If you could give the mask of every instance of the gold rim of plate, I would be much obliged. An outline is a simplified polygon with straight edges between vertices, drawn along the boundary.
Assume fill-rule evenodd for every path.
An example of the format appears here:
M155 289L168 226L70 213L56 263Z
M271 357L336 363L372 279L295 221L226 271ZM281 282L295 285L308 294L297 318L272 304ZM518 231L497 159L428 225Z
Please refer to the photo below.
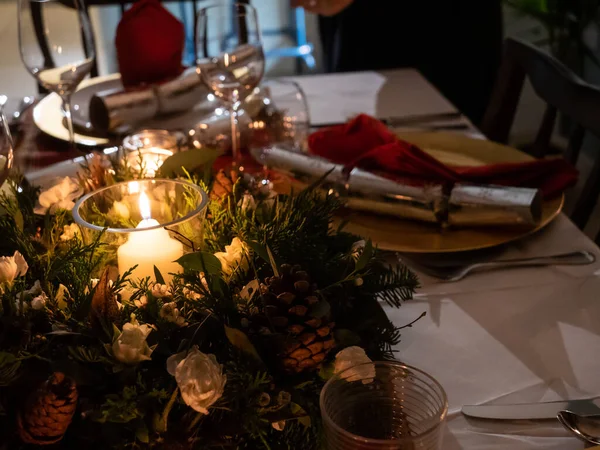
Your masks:
M527 237L548 225L562 210L564 199L562 195L560 197L544 202L541 220L537 227L526 229L517 227L442 229L432 224L352 211L344 215L344 219L350 220L344 230L372 240L380 249L405 253L444 253L463 252L484 249L503 245ZM506 162L527 162L534 158L514 148L481 139L477 139L458 134L439 132L408 132L396 134L401 138L418 146L445 164L459 166L475 166Z

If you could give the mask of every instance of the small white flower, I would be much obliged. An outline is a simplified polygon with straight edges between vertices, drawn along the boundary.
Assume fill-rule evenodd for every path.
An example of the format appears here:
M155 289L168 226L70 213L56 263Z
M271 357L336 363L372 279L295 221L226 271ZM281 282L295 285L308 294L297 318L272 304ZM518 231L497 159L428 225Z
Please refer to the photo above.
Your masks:
M7 284L9 287L17 277L23 276L27 273L28 265L23 256L16 250L12 257L0 257L0 284Z
M341 376L349 382L360 381L364 384L370 383L375 376L375 367L372 363L372 361L366 354L363 348L357 346L353 346L344 349L337 354L336 357L334 367L334 373L337 374L344 372Z
M188 285L183 288L182 293L188 300L197 301L204 297L203 293L198 292L191 287L193 286ZM199 272L201 284L205 291L209 291L208 283L207 282L204 273Z
M115 201L113 204L109 214L113 215L116 217L126 220L130 218L130 210L126 202L120 201Z
M29 289L17 293L15 299L15 306L18 311L22 306L25 312L29 307L29 300L33 297L38 296L43 293L43 291L39 280L36 280L33 286ZM21 300L22 296L26 301L21 304Z
M64 177L58 183L41 193L38 199L38 204L33 211L37 214L42 215L48 213L53 214L59 209L72 210L74 206L74 201L82 195L84 191L74 178Z
M193 301L197 301L204 297L203 296L203 295L195 291L194 291L187 287L184 287L182 292L184 296L188 299Z
M37 310L41 310L45 308L46 304L48 298L46 294L42 292L41 294L35 297L31 300L31 305L32 309Z
M183 399L186 404L196 411L205 414L209 413L208 408L212 405L222 396L226 382L226 377L222 372L222 367L217 361L215 356L211 354L208 355L200 352L197 346L193 346L189 353L183 352L173 355L167 359L167 371L175 377Z
M151 289L152 295L156 298L162 298L167 297L171 295L170 287L167 285L162 284L158 283L155 283L152 287L152 291Z
M41 285L40 280L36 280L33 286L29 289L24 291L24 294L26 294L34 296L41 294L43 291Z
M181 314L175 302L170 302L164 304L161 309L159 314L161 318L165 319L166 321L174 323L179 326L184 326L187 324L184 317Z
M225 246L225 252L217 252L215 255L221 263L222 271L225 275L230 275L239 267L243 272L247 271L249 266L248 251L246 244L241 241L237 236L232 241L231 245Z
M134 305L138 308L144 308L148 303L148 301L147 296L143 295L138 299L134 300Z
M63 228L63 232L60 237L60 240L64 241L68 241L75 238L80 236L80 231L79 226L75 223L73 223L69 225L65 225Z
M152 329L146 324L140 325L133 314L132 314L130 323L126 323L120 333L115 335L113 339L112 350L114 356L117 360L126 364L136 364L146 360L150 360L154 347L149 347L146 340Z

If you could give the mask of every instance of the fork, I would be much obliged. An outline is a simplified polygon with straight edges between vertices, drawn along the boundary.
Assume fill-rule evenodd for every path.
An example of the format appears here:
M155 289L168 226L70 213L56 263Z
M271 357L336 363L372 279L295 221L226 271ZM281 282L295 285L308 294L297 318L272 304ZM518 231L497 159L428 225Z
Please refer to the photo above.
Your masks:
M431 266L416 261L405 255L398 254L397 257L399 261L419 271L431 276L447 282L453 282L461 280L474 271L503 269L521 267L525 267L559 265L585 265L592 264L596 259L595 255L587 251L578 251L574 252L538 257L514 259L476 263L465 265Z

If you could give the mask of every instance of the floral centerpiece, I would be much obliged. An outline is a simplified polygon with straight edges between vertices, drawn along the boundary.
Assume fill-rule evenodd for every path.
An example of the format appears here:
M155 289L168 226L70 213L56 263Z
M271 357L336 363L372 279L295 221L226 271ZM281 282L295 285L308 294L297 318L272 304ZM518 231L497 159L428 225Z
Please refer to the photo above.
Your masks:
M132 279L129 271L119 277L106 263L102 239L84 242L69 209L82 193L134 176L117 161L93 160L81 173L78 182L67 178L45 192L18 179L13 190L0 196L2 233L0 267L0 441L12 450L32 445L55 444L55 448L123 449L128 448L318 448L320 444L319 392L327 379L336 372L366 361L393 358L392 347L399 342L399 329L386 318L381 302L397 307L413 293L418 280L402 266L390 266L372 244L331 225L335 211L342 205L335 196L322 195L314 185L296 194L277 194L245 177L221 171L205 180L190 172L186 176L210 192L211 200L205 225L204 242L193 243L195 251L178 260L183 269L167 285L159 270L154 278Z

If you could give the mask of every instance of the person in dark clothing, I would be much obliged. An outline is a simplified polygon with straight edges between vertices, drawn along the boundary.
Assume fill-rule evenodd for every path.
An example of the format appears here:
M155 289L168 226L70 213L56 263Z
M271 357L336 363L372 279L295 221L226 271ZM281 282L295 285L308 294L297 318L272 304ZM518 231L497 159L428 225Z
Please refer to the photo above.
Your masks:
M311 12L319 14L319 25L327 72L378 70L407 67L415 67L452 102L475 123L479 123L485 111L501 60L503 32L501 0L291 0L292 6L300 6Z

